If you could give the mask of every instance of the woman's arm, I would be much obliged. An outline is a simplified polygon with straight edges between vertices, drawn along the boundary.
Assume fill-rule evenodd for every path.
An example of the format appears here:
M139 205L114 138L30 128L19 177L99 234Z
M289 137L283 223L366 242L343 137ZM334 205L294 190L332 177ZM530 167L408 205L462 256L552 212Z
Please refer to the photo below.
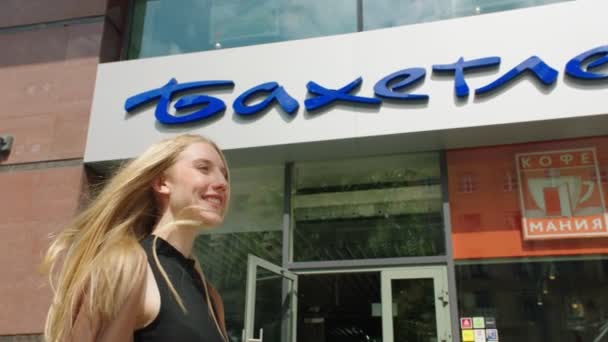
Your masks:
M226 336L226 332L225 317L223 302L219 293L207 280L207 287L209 291L209 294L215 314L217 315L218 323L224 335Z

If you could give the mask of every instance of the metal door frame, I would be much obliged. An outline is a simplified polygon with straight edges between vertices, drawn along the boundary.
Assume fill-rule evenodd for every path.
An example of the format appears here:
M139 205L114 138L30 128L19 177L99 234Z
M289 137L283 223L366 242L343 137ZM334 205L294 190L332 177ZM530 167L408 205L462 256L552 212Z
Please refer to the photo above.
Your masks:
M297 330L297 298L298 276L286 269L250 254L248 256L246 288L245 318L243 335L244 341L261 341L261 337L259 340L254 340L255 305L256 293L257 268L260 267L275 274L284 278L282 293L283 302L289 296L291 315L291 342L296 342ZM286 335L288 331L284 326L282 335Z

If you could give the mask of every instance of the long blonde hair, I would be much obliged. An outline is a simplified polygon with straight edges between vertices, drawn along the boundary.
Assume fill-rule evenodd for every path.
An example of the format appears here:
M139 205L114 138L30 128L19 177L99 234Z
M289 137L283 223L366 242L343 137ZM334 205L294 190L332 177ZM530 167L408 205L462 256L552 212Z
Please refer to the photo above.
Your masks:
M160 216L152 187L153 181L177 161L179 154L191 144L201 142L210 144L218 153L227 169L226 158L214 142L197 135L180 135L152 145L139 157L131 161L121 168L98 195L53 241L43 260L42 269L48 273L54 296L48 312L45 328L45 338L47 342L59 342L69 336L75 319L74 314L79 305L95 315L103 322L109 320L117 314L133 287L132 282L127 281L128 277L140 271L142 255L137 252L143 250L138 246L139 240L149 234ZM184 307L164 271L162 272L180 305Z

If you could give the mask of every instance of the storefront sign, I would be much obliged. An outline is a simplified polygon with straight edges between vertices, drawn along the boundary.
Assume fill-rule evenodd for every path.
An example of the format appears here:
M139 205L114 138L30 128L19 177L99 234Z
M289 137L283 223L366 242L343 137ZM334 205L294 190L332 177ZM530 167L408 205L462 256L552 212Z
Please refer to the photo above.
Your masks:
M496 328L496 321L494 317L485 317L485 327L488 328Z
M476 329L481 329L485 328L484 319L484 317L473 317L473 328Z
M473 327L472 318L468 317L462 317L464 318L460 318L460 321L461 329L472 329Z
M498 335L498 330L496 329L486 329L486 341L490 342L494 342L499 340Z
M608 217L603 197L601 180L594 148L572 150L549 151L519 154L516 157L522 214L523 235L525 240L535 240L592 237L608 237Z
M465 342L474 342L475 340L474 330L462 330L462 341Z
M486 342L486 330L484 329L475 329L474 332L474 342Z
M158 122L168 125L189 123L217 116L226 110L226 104L220 98L207 95L191 95L193 91L234 87L235 83L230 80L217 80L180 83L173 77L166 85L129 97L124 104L125 111L131 112L144 105L156 101L155 116ZM309 81L306 85L309 97L304 102L306 111L313 112L320 111L337 102L353 104L359 106L380 106L383 100L407 102L425 102L429 100L429 96L425 94L411 94L405 90L424 80L427 72L424 68L415 67L397 71L379 80L374 87L374 97L364 97L353 94L362 85L363 78L359 77L343 87L338 89L327 88L313 81ZM266 82L249 89L238 96L232 104L235 114L241 117L256 116L273 106L278 105L288 115L295 115L300 105L298 101L290 95L286 89L277 82ZM480 96L493 93L525 74L532 74L543 86L552 86L558 78L558 71L547 64L539 57L531 56L492 82L475 90L475 95ZM608 74L596 72L600 68L608 64L608 44L587 51L571 59L565 66L565 74L572 79L585 82L608 79ZM462 57L453 64L433 65L432 72L439 75L444 74L453 75L455 96L461 99L469 97L469 88L465 79L465 74L470 71L498 67L501 61L500 57L489 57L465 61ZM169 105L179 93L180 97L174 105L177 115L169 113ZM254 104L250 103L260 97L264 99Z

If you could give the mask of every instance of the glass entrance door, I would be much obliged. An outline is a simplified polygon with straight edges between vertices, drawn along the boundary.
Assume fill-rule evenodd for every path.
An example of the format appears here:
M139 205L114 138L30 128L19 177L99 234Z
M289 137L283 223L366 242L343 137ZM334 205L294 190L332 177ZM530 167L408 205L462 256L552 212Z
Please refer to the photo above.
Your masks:
M287 270L255 256L249 254L247 276L245 318L243 336L243 342L271 342L275 341L296 342L297 291L298 281L297 276Z
M445 266L423 266L417 267L379 270L380 276L382 335L382 342L452 342L447 285L447 272ZM248 342L296 342L298 276L280 267L250 254L248 261L247 288L243 341ZM323 292L324 287L319 287L317 291ZM371 315L373 316L374 309L372 304ZM365 336L373 336L367 332ZM326 321L327 326L332 322ZM318 311L317 316L322 314Z
M447 274L445 266L425 266L394 270L386 270L381 272L382 322L383 342L448 342L452 341L449 311L449 304L447 288Z

